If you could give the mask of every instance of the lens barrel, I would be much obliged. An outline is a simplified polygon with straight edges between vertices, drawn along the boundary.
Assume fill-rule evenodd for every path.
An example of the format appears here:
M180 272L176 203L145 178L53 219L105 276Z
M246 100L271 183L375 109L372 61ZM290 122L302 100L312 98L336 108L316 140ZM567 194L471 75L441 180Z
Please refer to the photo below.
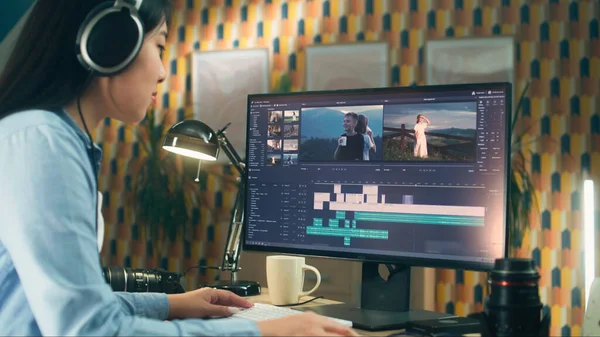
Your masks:
M539 283L540 276L536 269L534 261L530 259L507 258L496 260L494 268L491 273L491 291L487 305L487 309L491 326L495 331L495 337L508 336L536 336L540 330L540 325L542 304L539 295Z
M111 287L113 291L126 292L150 292L173 293L177 292L173 283L177 282L171 273L167 273L156 270L138 269L118 267L103 267L103 273L105 280Z

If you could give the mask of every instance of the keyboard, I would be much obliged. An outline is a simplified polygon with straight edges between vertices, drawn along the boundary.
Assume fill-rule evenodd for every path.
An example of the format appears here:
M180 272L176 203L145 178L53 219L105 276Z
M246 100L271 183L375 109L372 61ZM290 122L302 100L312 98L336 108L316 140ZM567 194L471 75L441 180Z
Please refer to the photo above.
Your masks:
M238 318L242 318L251 320L256 321L260 321L281 318L294 315L302 314L304 312L285 307L279 307L274 305L259 303L255 303L252 308L243 309L238 313L237 313L229 317ZM329 317L327 317L344 326L352 327L352 322L346 320Z

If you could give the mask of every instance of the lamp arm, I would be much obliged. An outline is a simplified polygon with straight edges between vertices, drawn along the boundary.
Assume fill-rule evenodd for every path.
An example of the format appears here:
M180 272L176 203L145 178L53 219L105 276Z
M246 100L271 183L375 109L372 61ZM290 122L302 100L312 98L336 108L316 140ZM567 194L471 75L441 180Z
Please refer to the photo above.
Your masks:
M239 269L238 265L241 248L241 239L245 207L245 197L244 193L245 189L243 179L240 183L232 213L225 249L223 257L221 270L226 271L232 271L232 280L235 280L235 274Z
M245 174L245 165L241 158L228 139L224 133L220 133L218 136L218 140L221 148L224 151L228 158L239 173L242 178Z
M241 248L241 239L245 207L245 186L244 181L245 169L245 165L241 158L223 132L218 134L218 139L221 148L225 153L232 164L236 168L240 175L240 181L239 186L231 216L230 224L224 253L222 262L221 271L232 271L232 280L235 280L236 273L239 269L238 265Z

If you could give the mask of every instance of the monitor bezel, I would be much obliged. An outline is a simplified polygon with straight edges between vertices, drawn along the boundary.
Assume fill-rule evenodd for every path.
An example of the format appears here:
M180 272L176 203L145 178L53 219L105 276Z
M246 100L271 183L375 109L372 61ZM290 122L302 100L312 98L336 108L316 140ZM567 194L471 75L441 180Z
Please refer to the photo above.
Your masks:
M355 89L271 93L249 94L247 98L247 124L250 119L250 104L253 100L260 99L287 96L307 99L311 97L321 97L329 95L376 94L398 94L423 93L445 91L470 91L494 88L504 90L506 97L505 138L506 154L505 158L506 176L506 181L504 201L505 217L504 221L505 227L505 236L503 258L508 257L508 250L510 245L509 228L509 207L511 164L511 153L512 134L511 129L513 109L512 84L508 82L486 82L482 83L413 86L405 87L390 87ZM316 257L372 263L395 264L407 265L419 267L426 267L460 269L479 271L488 271L494 268L494 262L488 263L445 259L427 258L419 258L404 256L396 256L333 251L252 245L246 242L247 226L249 211L249 203L246 202L243 220L241 243L242 251L253 252L262 252ZM248 169L242 178L246 187L248 182ZM246 125L246 144L249 144L250 134ZM250 146L246 146L245 158L249 157ZM247 198L247 190L242 197Z

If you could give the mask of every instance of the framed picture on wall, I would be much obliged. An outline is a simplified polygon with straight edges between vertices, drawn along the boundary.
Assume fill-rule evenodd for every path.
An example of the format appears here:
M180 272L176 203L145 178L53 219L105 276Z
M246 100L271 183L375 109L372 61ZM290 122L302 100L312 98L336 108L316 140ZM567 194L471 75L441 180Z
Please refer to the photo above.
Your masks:
M512 82L514 88L515 74L515 39L511 36L501 36L499 37L481 37L449 38L429 40L425 43L425 60L426 84L431 85L468 83L495 82Z
M320 90L331 90L365 88L386 87L390 86L389 42L362 42L358 43L349 43L306 46L305 85L307 91Z
M231 124L226 131L227 137L241 157L245 157L246 141L247 95L253 93L268 93L270 86L270 77L269 50L265 48L258 48L254 49L243 49L200 52L193 53L191 62L192 70L192 92L193 110L195 118L207 124L217 132L230 122ZM228 162L227 158L223 153L219 158L219 162Z

